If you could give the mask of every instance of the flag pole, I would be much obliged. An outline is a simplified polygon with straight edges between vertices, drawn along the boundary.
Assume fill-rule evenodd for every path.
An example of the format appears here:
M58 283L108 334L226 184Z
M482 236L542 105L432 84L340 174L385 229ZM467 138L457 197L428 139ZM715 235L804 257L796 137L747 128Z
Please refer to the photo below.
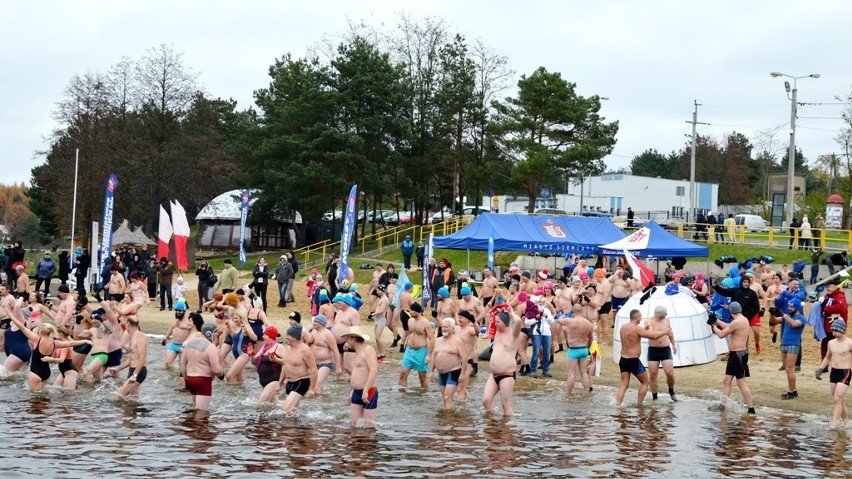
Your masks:
M70 241L69 258L70 265L73 265L74 249L75 222L76 216L77 187L78 183L79 150L79 149L75 149L75 167L73 196L72 209L71 237Z

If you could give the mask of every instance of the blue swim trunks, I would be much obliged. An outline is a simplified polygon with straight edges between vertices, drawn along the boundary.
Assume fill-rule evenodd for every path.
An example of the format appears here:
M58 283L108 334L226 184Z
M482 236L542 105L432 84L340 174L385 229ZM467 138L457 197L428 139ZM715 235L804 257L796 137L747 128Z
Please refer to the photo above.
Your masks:
M582 346L580 347L569 347L568 351L567 351L566 355L569 360L578 360L585 359L589 358L589 351L588 347Z
M401 364L402 368L410 369L419 372L428 372L428 365L426 364L426 360L428 353L428 347L423 347L421 348L406 348Z
M177 354L180 354L182 350L182 343L169 342L168 346L168 350Z
M443 373L439 373L439 386L443 387L448 386L453 386L458 385L461 373L461 369L457 369Z

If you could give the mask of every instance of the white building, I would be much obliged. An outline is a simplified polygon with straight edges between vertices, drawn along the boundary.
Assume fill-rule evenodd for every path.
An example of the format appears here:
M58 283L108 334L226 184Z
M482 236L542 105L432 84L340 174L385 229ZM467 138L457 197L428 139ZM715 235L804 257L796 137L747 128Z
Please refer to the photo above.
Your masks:
M591 177L568 184L568 194L549 194L545 191L535 199L535 209L550 208L563 210L570 214L578 214L582 212L601 212L621 216L625 215L628 207L632 208L637 216L646 217L650 214L652 219L672 217L685 217L689 206L689 181L647 177L619 173ZM704 211L718 211L718 184L695 182L695 208ZM483 205L498 206L500 212L526 212L528 197L499 195L483 197Z

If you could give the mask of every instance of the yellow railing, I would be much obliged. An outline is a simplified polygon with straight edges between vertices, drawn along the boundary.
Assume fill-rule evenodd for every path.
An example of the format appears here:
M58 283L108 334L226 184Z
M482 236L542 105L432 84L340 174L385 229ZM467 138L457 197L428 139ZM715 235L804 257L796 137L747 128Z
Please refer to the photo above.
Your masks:
M769 226L763 231L755 231L746 226L738 225L731 232L722 225L711 225L694 223L678 222L676 234L681 238L693 241L712 243L721 243L778 247L818 247L824 250L852 250L852 230L811 228L811 236L809 240L800 236L800 228L795 228L791 236L788 227ZM704 227L704 231L697 231L697 226ZM716 232L714 226L720 226L721 230Z

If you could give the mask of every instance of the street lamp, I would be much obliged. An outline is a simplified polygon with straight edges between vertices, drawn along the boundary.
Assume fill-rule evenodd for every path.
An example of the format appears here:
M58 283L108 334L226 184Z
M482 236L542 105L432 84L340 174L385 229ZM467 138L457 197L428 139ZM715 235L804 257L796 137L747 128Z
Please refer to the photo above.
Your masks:
M792 223L794 212L794 203L795 198L794 194L795 156L795 133L797 109L797 80L804 78L820 78L820 74L812 74L798 77L777 72L770 72L770 76L774 78L780 77L784 77L793 79L792 95L789 97L791 101L791 119L790 142L788 156L787 200L788 204L786 218L788 225ZM789 82L785 82L785 86L787 93L791 93Z

